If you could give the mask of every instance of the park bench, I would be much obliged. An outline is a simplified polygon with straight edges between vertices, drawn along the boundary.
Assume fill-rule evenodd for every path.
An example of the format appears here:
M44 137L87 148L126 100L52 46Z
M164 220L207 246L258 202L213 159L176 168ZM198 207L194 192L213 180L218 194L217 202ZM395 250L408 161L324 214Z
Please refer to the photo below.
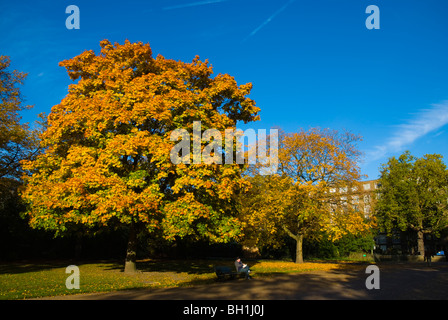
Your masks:
M245 275L245 273L244 272L240 272L232 271L232 268L231 268L227 266L215 266L214 269L217 276L218 280L230 279L234 279L238 277L244 277Z

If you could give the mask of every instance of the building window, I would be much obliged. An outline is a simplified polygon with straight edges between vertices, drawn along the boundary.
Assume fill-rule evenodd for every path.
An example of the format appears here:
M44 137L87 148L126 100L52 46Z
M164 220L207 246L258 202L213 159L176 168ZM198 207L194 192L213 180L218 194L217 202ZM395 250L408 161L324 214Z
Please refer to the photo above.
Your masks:
M346 193L347 191L347 187L343 187L339 189L340 193Z
M370 190L370 183L367 183L363 185L364 190Z
M364 209L365 217L368 218L369 218L370 212L371 210L370 205L365 205Z
M364 203L367 204L370 202L370 195L364 195Z

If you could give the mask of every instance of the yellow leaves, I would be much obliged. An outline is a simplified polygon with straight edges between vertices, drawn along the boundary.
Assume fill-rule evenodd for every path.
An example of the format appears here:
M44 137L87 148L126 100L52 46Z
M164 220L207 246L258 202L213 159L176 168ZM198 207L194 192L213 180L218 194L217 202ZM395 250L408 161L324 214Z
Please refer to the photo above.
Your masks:
M295 174L295 179L299 179L302 182L313 181L329 181L336 182L342 180L348 180L350 181L359 179L359 169L357 166L357 161L360 153L356 148L356 141L361 139L347 132L341 133L326 129L312 128L311 130L288 134L283 134L280 139L281 140L279 154L279 160L285 168L285 173L291 176Z
M279 158L281 174L268 177L257 176L250 179L253 188L242 198L243 216L248 232L257 238L260 243L278 244L279 236L285 232L294 238L300 235L306 237L319 237L324 233L335 239L340 238L343 234L364 232L370 228L371 224L359 213L341 208L336 211L331 210L328 192L330 188L346 186L351 188L356 186L359 176L359 169L356 164L359 153L356 149L356 142L360 138L350 134L316 128L289 134L281 134L279 147Z
M164 217L162 221L162 226L166 239L171 240L176 236L181 237L189 236L197 239L202 238L214 242L225 242L235 238L238 235L240 228L239 220L234 217L226 216L222 209L218 210L211 206L202 204L196 199L192 193L186 193L184 196L173 202L167 203L164 207Z
M246 122L256 120L258 111L254 101L248 98L253 84L238 85L232 76L223 73L211 79L213 71L207 60L202 61L196 56L191 63L167 59L160 55L154 60L149 44L126 42L120 45L103 39L100 43L101 52L98 56L91 50L61 62L72 79L80 79L77 83L70 85L68 95L57 105L53 107L48 119L49 127L42 136L42 145L48 148L35 161L24 164L34 174L27 178L27 186L23 194L30 207L29 215L32 221L48 229L64 227L64 223L70 221L90 225L106 225L112 218L126 224L132 220L143 222L151 228L163 225L167 236L199 235L217 241L224 241L236 235L239 229L238 221L234 219L233 203L236 192L249 186L241 176L242 169L237 165L173 165L170 160L170 151L173 145L169 133L178 128L190 129L194 120L201 120L205 128L215 128L221 132L236 125L237 120Z
M281 261L261 261L251 266L251 269L258 274L259 273L271 273L269 272L277 273L281 272L282 273L300 272L311 271L328 271L341 268L341 264L333 263L324 262L326 263L314 262L310 262L298 264L293 262Z

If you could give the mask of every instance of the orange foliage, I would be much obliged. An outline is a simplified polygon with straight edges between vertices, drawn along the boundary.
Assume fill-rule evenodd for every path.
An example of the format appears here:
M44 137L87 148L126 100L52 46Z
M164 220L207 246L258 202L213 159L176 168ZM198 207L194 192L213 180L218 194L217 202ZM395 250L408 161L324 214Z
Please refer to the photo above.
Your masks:
M238 85L231 75L221 74L212 77L212 68L207 61L201 61L197 56L189 63L167 59L160 55L153 59L149 44L126 42L122 45L104 40L100 42L101 52L97 55L91 50L60 63L76 83L70 85L68 95L58 104L53 107L48 117L48 127L41 137L45 152L34 161L23 162L25 168L33 173L26 178L26 187L21 194L29 205L28 214L31 226L63 232L76 223L87 227L104 226L117 222L122 224L141 223L149 230L162 227L167 238L190 235L204 237L214 241L223 241L235 236L239 228L232 209L234 193L247 185L240 175L242 168L238 165L172 165L169 152L175 143L170 140L170 133L178 127L192 131L193 120L201 120L204 129L213 127L223 132L228 128L235 128L237 121L255 121L259 110L247 96L252 88L251 84Z

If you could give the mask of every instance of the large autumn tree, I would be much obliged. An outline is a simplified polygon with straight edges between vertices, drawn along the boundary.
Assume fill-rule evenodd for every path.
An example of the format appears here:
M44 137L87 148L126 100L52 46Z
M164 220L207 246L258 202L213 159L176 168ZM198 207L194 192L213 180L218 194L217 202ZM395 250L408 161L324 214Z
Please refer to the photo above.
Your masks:
M411 230L417 234L417 250L422 256L425 250L424 234L439 236L441 231L448 227L448 171L441 155L435 154L429 154L419 158L413 156L408 150L397 158L392 156L387 163L382 165L379 182L381 186L378 191L379 195L375 210L381 229L389 233L397 229L402 231Z
M232 76L225 74L212 75L212 66L196 56L191 63L167 59L160 55L154 59L149 44L137 43L112 44L103 39L99 55L91 50L59 63L66 68L71 79L79 81L69 86L68 95L57 105L53 107L48 117L48 127L41 137L45 152L34 161L26 162L25 167L33 173L26 178L27 186L22 195L30 206L27 212L32 227L50 229L60 234L74 226L95 227L110 227L118 224L129 226L129 239L125 267L126 272L135 271L135 255L136 233L143 228L151 232L160 228L167 239L179 237L204 238L214 242L228 241L238 234L240 227L233 208L235 203L234 195L248 184L241 177L242 166L237 164L171 163L170 152L177 142L172 140L171 133L176 129L184 129L192 133L194 121L201 121L202 132L210 128L218 129L224 135L225 129L235 128L237 121L255 121L259 110L249 96L252 84L238 85ZM207 144L202 140L202 149Z
M313 238L318 239L324 235L335 240L346 234L355 234L369 229L372 222L365 219L363 212L355 209L350 204L349 194L360 190L358 182L361 176L357 164L360 154L356 147L359 137L348 132L341 132L325 129L314 128L307 131L303 130L293 133L282 133L279 138L279 171L276 175L267 176L255 175L249 178L252 184L250 191L244 195L242 204L247 233L256 239L257 243L278 245L283 235L287 235L296 241L296 263L303 263L303 252L302 247L304 238ZM334 190L347 190L344 194L330 192Z

